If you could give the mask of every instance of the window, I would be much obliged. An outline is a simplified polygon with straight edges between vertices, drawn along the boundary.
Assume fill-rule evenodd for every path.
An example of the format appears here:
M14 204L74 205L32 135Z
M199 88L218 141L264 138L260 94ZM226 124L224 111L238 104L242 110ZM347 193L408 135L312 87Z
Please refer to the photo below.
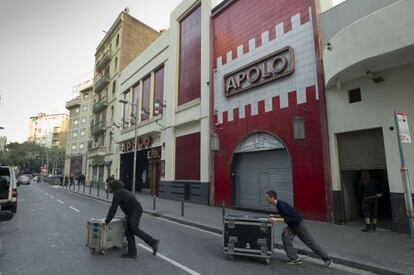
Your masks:
M86 105L85 104L82 108L82 111L87 111L88 110L88 106Z
M359 101L363 100L361 98L361 93L360 88L356 88L356 89L349 90L348 93L349 99L349 103L361 102Z
M114 96L116 89L116 80L113 81L112 90L112 95L114 98Z
M78 125L79 124L79 120L77 119L75 119L73 123L74 125Z
M84 99L88 99L89 98L89 94L87 93L84 94Z
M130 108L130 104L123 104L123 127L125 128L129 126L129 120ZM129 91L124 94L124 100L128 100L129 95Z
M75 111L77 113L81 112L80 111L80 108L76 108Z
M162 113L162 106L160 106L157 110L155 107L155 103L163 104L163 98L164 78L164 67L162 67L155 72L155 79L154 84L155 82L154 93L154 103L153 114L154 116L163 114Z
M78 136L78 132L77 131L73 131L72 133L72 137L75 138Z
M118 64L118 59L116 56L115 60L114 69L114 73L116 73Z
M113 122L114 116L114 106L111 106L111 122Z
M132 101L135 105L132 106L131 115L132 119L131 121L131 125L135 125L135 120L138 119L134 116L136 116L136 108L138 108L140 93L140 84L138 83L139 84L132 88L134 89L133 90Z
M71 148L72 150L76 150L77 147L76 144L72 144Z
M294 137L296 139L304 139L305 137L305 130L304 121L303 117L295 117L293 121Z
M201 8L198 7L180 23L180 39L179 62L179 80L178 103L180 105L200 97L200 86L201 64Z
M80 136L85 136L86 135L86 131L85 130L81 130L80 132Z
M87 123L87 118L83 117L82 119L81 117L81 124L83 124Z
M150 100L150 90L151 82L151 78L150 76L143 80L143 85L142 104L141 117L141 121L144 121L148 119L149 118Z
M119 44L119 34L118 32L116 39L116 46L120 45Z
M79 149L84 149L84 144L82 143L79 144Z

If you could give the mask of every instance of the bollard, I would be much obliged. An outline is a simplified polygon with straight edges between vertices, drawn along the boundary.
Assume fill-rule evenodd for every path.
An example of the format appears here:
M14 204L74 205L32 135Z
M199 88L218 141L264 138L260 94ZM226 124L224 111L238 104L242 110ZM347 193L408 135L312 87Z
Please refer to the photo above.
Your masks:
M90 182L89 188L90 187L89 193L91 196L91 189L93 182Z
M153 198L153 210L156 210L156 195L154 195Z
M224 223L225 218L224 218L226 214L225 203L224 199L223 201L222 199L222 222Z
M108 187L106 190L106 197L108 200L109 196Z
M80 192L80 182L78 182L78 192Z
M83 183L83 193L85 193L85 180Z
M181 202L181 216L184 217L184 199L182 199Z
M97 196L99 197L100 190L99 185L100 187L100 183L98 182L97 182Z

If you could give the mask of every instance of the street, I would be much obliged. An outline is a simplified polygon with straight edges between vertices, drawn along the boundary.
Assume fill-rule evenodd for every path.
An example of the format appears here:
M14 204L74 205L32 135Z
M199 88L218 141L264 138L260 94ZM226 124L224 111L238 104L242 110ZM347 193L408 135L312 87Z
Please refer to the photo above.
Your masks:
M141 228L160 240L159 254L155 258L149 249L140 239L137 243L138 249L138 256L137 260L119 258L123 248L111 249L106 256L91 255L86 245L86 224L88 219L92 217L105 217L110 204L65 191L42 183L19 187L18 211L13 220L0 224L0 264L2 275L29 274L161 274L264 274L268 273L277 274L350 274L337 268L325 269L319 266L321 262L304 260L301 266L290 266L284 263L286 257L281 253L277 253L269 266L257 261L244 258L237 258L232 261L226 260L221 253L222 239L220 235L200 230L147 215L143 215L141 222ZM117 215L122 217L122 212L118 210Z

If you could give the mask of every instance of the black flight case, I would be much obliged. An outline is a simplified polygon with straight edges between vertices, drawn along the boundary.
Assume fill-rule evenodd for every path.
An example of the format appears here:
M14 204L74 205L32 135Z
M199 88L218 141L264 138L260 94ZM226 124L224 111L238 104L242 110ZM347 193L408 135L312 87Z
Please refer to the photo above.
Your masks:
M236 255L260 258L264 260L266 264L270 264L270 260L273 255L274 231L273 222L268 222L269 216L232 215L226 215L223 220L224 226L223 231L224 247L223 251L226 257L231 260Z

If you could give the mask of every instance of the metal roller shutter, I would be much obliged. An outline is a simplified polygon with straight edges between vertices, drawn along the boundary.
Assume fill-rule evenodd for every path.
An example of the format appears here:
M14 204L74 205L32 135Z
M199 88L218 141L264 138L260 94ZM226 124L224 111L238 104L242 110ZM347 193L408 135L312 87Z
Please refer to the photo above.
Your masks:
M363 170L386 169L386 162L382 129L378 128L374 129L338 134L337 135L340 169L344 171L355 170Z
M274 190L278 193L279 198L293 205L293 196L292 177L291 160L286 149L279 149L275 150L243 153L238 154L235 167L236 171L235 184L236 207L264 210L270 210L275 211L274 207L269 206L265 199L265 193L269 190Z

